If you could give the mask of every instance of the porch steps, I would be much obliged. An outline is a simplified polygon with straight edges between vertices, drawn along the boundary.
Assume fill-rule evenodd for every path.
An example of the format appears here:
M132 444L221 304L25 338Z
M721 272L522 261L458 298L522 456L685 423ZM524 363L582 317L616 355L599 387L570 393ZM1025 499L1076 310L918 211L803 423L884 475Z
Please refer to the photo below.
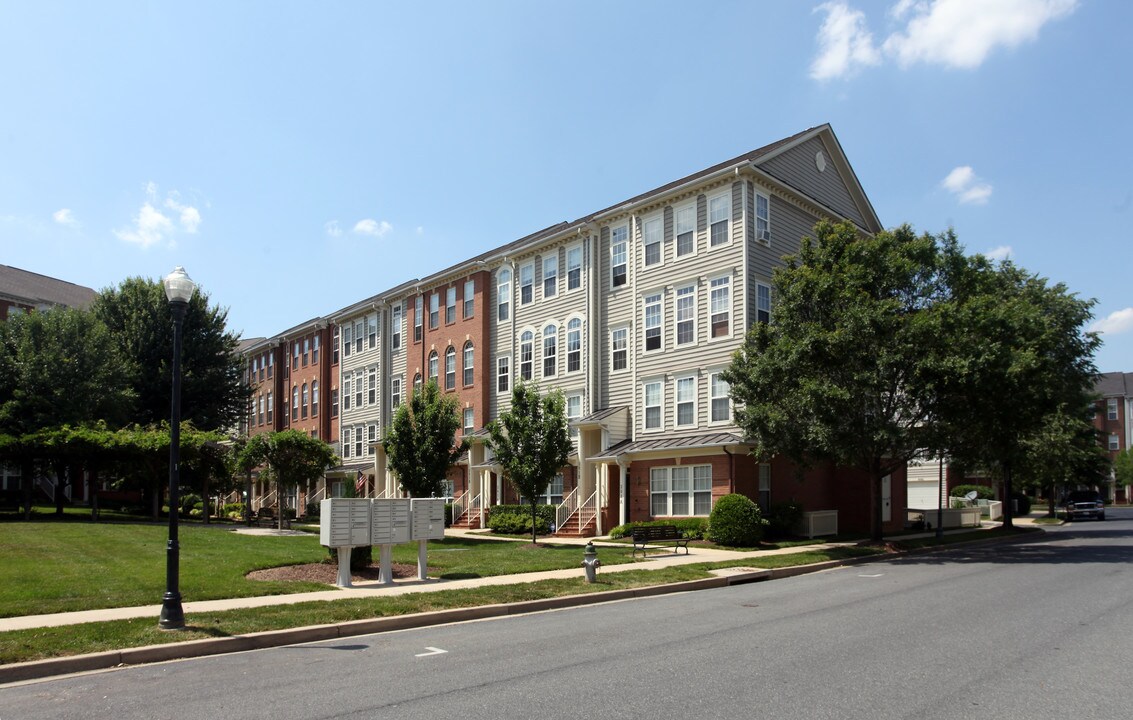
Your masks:
M555 536L568 537L592 537L596 535L596 518L590 518L585 524L580 524L580 519L578 513L573 513L567 520L562 527L556 529Z
M453 519L452 527L458 529L473 530L481 528L479 512L466 512L459 517Z

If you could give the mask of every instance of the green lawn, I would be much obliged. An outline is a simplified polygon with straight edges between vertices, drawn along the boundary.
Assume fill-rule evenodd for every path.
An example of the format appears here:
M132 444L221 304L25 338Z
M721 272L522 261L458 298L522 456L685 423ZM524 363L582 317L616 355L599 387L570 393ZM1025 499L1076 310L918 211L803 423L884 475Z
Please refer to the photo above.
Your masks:
M0 522L0 617L143 605L160 604L165 586L167 531L166 525L68 522ZM231 533L231 526L188 524L180 526L180 590L186 601L291 593L327 589L326 584L250 581L243 576L256 569L322 561L328 557L315 534L285 537ZM582 549L576 546L531 545L494 541L450 538L429 543L427 561L432 575L453 579L579 567ZM602 548L598 553L604 565L631 561L628 553L617 548ZM394 547L394 561L416 564L417 544Z

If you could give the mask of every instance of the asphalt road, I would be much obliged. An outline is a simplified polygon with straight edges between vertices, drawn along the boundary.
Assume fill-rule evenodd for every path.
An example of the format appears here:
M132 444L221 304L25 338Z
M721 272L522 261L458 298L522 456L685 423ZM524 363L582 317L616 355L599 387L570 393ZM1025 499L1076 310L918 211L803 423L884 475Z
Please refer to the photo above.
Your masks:
M1133 717L1128 685L1133 666L1133 648L1123 625L1133 609L1133 510L1110 510L1107 522L1081 522L1049 530L1044 540L915 556L786 579L727 588L119 670L0 688L0 720L68 719L363 718L763 718L788 719L906 718L1085 719Z

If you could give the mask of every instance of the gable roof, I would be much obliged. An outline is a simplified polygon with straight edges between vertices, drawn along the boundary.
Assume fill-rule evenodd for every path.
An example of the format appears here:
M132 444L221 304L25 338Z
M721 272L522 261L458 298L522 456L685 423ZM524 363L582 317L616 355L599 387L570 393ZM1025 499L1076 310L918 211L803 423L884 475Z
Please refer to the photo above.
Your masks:
M0 265L0 296L18 303L36 307L47 306L57 306L72 307L84 309L90 306L97 294L93 289L51 277L5 265Z

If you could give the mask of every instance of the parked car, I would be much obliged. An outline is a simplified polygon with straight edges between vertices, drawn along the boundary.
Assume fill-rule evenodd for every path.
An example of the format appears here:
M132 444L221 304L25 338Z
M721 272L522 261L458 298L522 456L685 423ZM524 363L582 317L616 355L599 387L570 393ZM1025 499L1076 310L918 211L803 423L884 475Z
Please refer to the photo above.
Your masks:
M1105 501L1099 492L1091 490L1077 490L1071 492L1064 497L1060 504L1060 509L1066 520L1073 520L1085 517L1095 518L1100 521L1105 521Z

